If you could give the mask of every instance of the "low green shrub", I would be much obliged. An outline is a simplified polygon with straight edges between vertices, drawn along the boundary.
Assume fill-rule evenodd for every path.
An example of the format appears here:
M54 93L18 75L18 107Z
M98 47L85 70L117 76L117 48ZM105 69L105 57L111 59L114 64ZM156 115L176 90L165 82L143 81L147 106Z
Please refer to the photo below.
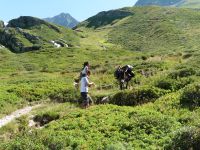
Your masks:
M190 84L194 82L194 79L193 79L189 77L184 77L182 78L181 78L177 80L173 83L175 83L174 89L177 90L181 89Z
M19 107L23 105L24 104L25 104L22 98L18 97L16 94L7 92L6 90L4 91L0 89L0 118L4 116L1 116L1 114L8 114L12 112L18 108L16 107Z
M142 61L143 60L147 60L149 58L146 56L141 56Z
M191 76L196 74L196 71L192 68L180 68L180 69L173 71L169 74L169 77L173 79L175 79L185 77Z
M145 150L154 149L162 149L166 143L170 143L170 135L180 127L180 123L174 118L170 116L164 115L162 113L152 110L141 108L125 107L121 107L113 105L97 105L99 106L94 106L86 110L80 109L75 109L63 114L62 118L59 119L50 123L40 130L36 129L31 131L26 134L20 134L8 142L0 143L0 147L8 149L30 149L30 145L31 147L34 142L33 149L48 149L52 150L59 149L87 149L96 150L129 149L141 149Z
M38 133L39 132L36 132L32 133L27 133L22 136L25 138L21 138L22 135L18 135L14 138L17 139L4 144L0 143L0 148L4 149L5 150L11 150L15 149L16 150L33 149L46 149L46 148L43 144L40 137L38 135L37 137ZM32 140L28 139L30 138L31 135Z
M184 106L195 107L200 106L200 84L196 83L194 84L192 84L184 88L180 98L180 104Z
M75 103L80 102L80 98L81 99L79 90L73 89L65 89L67 90L62 90L51 94L49 97L52 101L61 102L61 103L66 102L73 102L71 103L77 102Z
M24 67L26 71L35 71L37 68L38 67L34 64L24 64Z
M105 150L126 150L127 149L126 145L123 144L119 142L117 143L111 144L105 147Z
M163 77L159 79L154 81L154 86L162 89L167 90L175 91L183 88L187 85L195 81L191 78L185 77L184 78L172 79L168 77Z
M66 85L64 85L61 81L57 81L49 80L41 79L43 80L32 80L34 81L29 80L25 80L21 82L17 83L13 83L17 85L15 85L11 87L7 90L8 93L17 95L19 97L24 99L25 100L30 102L43 100L48 98L50 96L58 93L58 95L60 91L64 91L65 88L66 90Z
M157 81L156 80L155 87L156 87L167 90L172 90L173 88L174 80L167 78L163 79L165 78L161 79Z
M169 91L164 90L154 87L140 87L140 88L129 91L122 91L117 93L113 96L111 98L110 103L122 106L133 106L145 103L152 101L153 101L163 95L167 93Z
M165 148L165 149L170 150L199 150L200 146L200 129L195 127L184 127L174 133L172 140Z
M192 57L193 54L189 53L187 53L182 56L183 59L187 59L191 57Z
M54 120L56 120L60 118L60 115L58 113L51 111L50 112L46 112L41 114L36 115L33 120L36 122L37 122L41 125L39 126L42 126L49 123L50 122Z
M18 128L19 132L23 132L27 131L28 127L28 117L26 116L22 116L19 118L17 118L17 121L19 125Z

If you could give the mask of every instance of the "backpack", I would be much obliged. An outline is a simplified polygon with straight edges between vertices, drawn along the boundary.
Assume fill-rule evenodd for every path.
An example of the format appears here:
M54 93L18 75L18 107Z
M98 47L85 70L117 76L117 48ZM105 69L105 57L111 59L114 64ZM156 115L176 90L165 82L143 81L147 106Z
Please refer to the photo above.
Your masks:
M119 79L121 76L122 72L120 68L117 68L114 73L114 77L117 79Z

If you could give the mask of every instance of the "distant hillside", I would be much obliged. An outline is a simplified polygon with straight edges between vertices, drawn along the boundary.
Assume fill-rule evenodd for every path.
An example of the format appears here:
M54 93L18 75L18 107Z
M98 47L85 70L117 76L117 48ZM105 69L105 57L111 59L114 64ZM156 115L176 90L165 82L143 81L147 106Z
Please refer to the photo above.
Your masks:
M79 22L69 14L67 13L62 13L58 15L51 18L44 18L45 21L59 25L71 28L75 27Z
M200 33L199 31L200 21L199 22L200 14L199 10L180 9L172 8L165 7L165 8L155 6L153 7L134 7L126 8L104 12L98 14L81 23L78 27L94 28L98 28L102 32L107 32L107 39L104 39L109 43L115 44L123 46L126 49L137 51L161 51L190 49L195 46L196 47L200 47L199 43L200 43L199 37Z
M0 44L1 44L10 49L14 52L24 52L28 51L37 50L44 48L58 46L56 47L72 46L76 43L77 43L78 39L74 31L51 24L43 20L36 18L28 16L23 16L16 19L11 20L6 27L7 28L2 28L0 31Z
M151 5L166 6L172 6L179 7L194 8L200 8L200 1L198 0L138 0L135 5L136 6L144 6Z
M182 3L186 0L138 0L135 5L138 6L154 5L165 6L169 6L176 5L180 3Z
M78 26L85 26L90 28L91 27L96 28L110 24L115 21L126 17L131 15L133 14L129 11L125 9L117 9L119 10L115 10L105 11L101 12L96 15L89 18L83 22L79 24L81 25Z

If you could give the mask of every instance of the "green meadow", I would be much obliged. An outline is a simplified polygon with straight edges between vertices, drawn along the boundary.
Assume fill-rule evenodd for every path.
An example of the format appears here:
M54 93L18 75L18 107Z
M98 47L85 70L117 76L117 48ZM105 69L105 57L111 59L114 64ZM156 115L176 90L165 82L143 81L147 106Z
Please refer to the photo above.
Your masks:
M73 43L71 47L54 48L48 46L36 51L31 51L23 53L14 53L5 48L0 48L0 85L0 118L5 116L16 110L36 103L40 103L41 107L36 108L28 115L23 116L6 125L0 129L0 149L39 149L62 150L60 149L111 150L135 149L158 150L162 149L171 150L187 150L191 149L198 150L200 145L200 87L199 83L200 69L199 65L200 55L200 29L200 10L153 7L128 7L98 14L79 24L77 28L73 31L66 31L66 35L70 32L70 37L66 36L64 30L59 36ZM80 108L80 92L73 86L74 79L78 77L84 61L89 61L91 65L90 68L92 74L89 80L93 81L97 85L90 88L90 96L94 99L94 104L87 109ZM118 84L113 74L115 69L118 65L126 65L131 64L136 75L131 81L127 90L120 91ZM44 36L43 39L50 40L58 37L53 37L53 31L49 28L45 27L45 34L40 32L41 26L30 29L25 29L30 33ZM33 127L28 127L30 116L38 125ZM107 104L101 104L101 98L108 96L109 100Z

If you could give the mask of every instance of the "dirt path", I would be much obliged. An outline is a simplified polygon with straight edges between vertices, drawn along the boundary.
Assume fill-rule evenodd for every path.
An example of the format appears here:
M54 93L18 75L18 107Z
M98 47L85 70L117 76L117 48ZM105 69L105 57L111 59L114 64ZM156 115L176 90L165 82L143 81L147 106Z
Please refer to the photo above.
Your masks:
M0 119L0 128L4 126L15 119L20 117L20 116L28 114L32 109L40 106L39 103L38 105L32 106L28 106L24 108L18 110L9 115L6 116Z

